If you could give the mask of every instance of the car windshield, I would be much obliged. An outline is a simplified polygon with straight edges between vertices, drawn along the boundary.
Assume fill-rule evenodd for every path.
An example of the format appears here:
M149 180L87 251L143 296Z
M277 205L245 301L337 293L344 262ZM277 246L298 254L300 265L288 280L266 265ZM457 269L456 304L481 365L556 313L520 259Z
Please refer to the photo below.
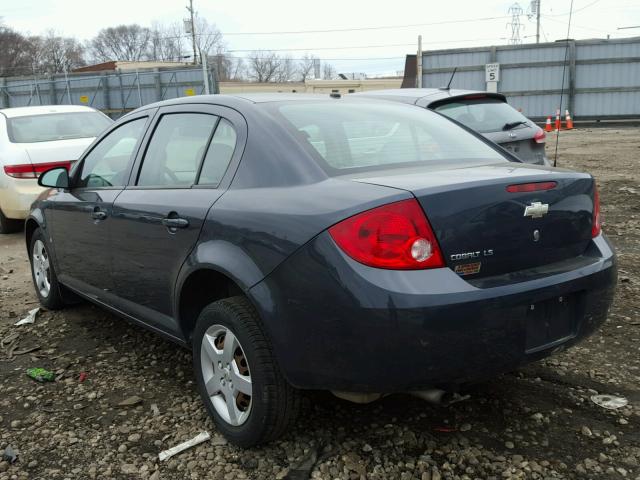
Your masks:
M59 113L23 116L10 118L7 121L9 138L12 143L29 143L44 142L78 138L86 138L95 137L111 124L111 119L98 112L68 112Z
M409 165L487 163L507 160L485 143L436 114L423 109L389 102L370 103L342 102L296 102L269 106L275 115L283 117L285 126L290 129L329 173L340 174L349 169L361 170Z
M509 125L517 126L522 124L518 122L527 122L527 118L508 104L498 99L483 98L481 99L475 99L463 100L447 103L438 106L434 109L444 115L455 120L472 129L480 133L484 133L500 131L511 128Z

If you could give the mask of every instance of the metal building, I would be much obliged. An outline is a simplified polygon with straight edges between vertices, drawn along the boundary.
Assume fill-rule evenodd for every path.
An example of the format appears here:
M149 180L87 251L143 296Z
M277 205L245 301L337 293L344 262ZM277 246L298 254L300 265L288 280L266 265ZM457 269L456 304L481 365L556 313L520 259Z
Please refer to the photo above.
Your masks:
M565 40L551 43L512 45L430 51L422 52L422 87L440 87L447 84L455 67L458 68L450 87L478 90L495 90L506 95L510 103L531 118L542 120L548 115L554 115L557 108L568 109L576 119L615 119L640 117L640 37L623 39ZM492 82L489 78L489 71L497 72L497 81ZM560 98L563 74L565 90L561 107Z

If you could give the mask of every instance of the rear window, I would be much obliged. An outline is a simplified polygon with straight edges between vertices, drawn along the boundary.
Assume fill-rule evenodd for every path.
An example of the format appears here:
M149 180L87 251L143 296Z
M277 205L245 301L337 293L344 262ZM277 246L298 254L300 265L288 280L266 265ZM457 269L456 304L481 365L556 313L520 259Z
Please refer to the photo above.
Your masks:
M282 118L286 127L290 129L329 173L340 174L352 169L362 170L406 165L487 163L507 160L493 149L469 133L430 111L410 106L388 103L363 104L337 101L332 103L321 102L277 104L266 107Z
M37 115L16 117L7 119L8 131L10 141L14 143L34 143L79 138L86 138L95 137L112 123L109 118L98 112L69 112Z
M506 125L522 121L526 122L527 118L508 104L498 99L484 98L482 99L475 99L463 100L456 102L447 103L436 107L435 110L444 115L455 120L472 129L478 132L483 133L502 131Z

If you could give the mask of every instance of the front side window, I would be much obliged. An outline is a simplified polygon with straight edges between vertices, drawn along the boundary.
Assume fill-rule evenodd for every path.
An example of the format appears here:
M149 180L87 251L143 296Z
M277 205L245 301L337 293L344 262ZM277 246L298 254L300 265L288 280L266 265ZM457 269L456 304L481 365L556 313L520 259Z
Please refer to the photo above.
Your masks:
M48 114L32 115L10 118L7 121L9 140L14 143L32 143L65 140L79 138L87 138L96 137L113 122L109 118L98 112L68 112Z
M499 153L471 134L430 111L400 104L380 103L294 102L265 106L290 129L324 169L330 174L341 174L353 169L362 170L408 165L415 166L420 165L486 163L506 161Z
M174 113L163 115L158 124L149 143L138 179L137 186L190 186L195 183L199 167L216 124L218 117L213 115L197 113Z
M84 159L79 180L76 186L82 188L117 187L126 185L128 178L130 162L135 148L143 133L147 117L143 117L129 122L117 128L107 135Z

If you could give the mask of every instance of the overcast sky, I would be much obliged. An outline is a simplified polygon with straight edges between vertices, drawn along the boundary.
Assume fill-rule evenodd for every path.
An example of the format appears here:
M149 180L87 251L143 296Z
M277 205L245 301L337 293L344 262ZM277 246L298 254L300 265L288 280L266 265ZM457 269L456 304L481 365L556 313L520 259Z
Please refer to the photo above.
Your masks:
M242 56L255 49L296 49L284 52L297 59L308 51L334 64L339 71L361 71L370 74L392 74L404 67L404 54L415 53L418 33L423 35L423 49L433 49L506 44L511 34L508 11L513 1L487 0L465 0L443 1L413 0L376 2L359 0L322 0L317 2L301 0L194 0L194 6L201 16L216 24L223 33L227 47L234 55ZM149 26L155 21L168 23L182 20L187 14L185 7L187 0L23 0L9 4L9 0L3 0L0 15L5 24L25 33L38 34L52 28L61 34L87 40L102 28L125 23L136 23ZM617 27L640 26L640 0L574 0L574 12L570 36L575 39L640 36L640 28L621 30ZM553 41L566 35L571 0L542 0L542 26L541 41ZM535 19L528 19L529 1L520 1L523 11L520 35L524 43L535 42ZM295 34L248 35L249 32L271 32L321 30L328 29L362 29L357 31ZM395 26L383 29L362 28Z

